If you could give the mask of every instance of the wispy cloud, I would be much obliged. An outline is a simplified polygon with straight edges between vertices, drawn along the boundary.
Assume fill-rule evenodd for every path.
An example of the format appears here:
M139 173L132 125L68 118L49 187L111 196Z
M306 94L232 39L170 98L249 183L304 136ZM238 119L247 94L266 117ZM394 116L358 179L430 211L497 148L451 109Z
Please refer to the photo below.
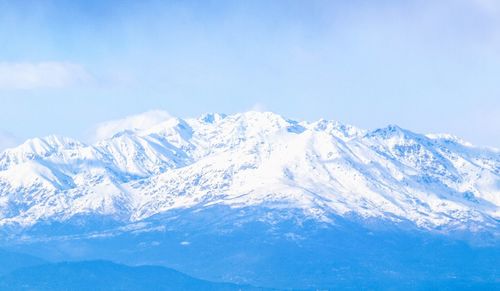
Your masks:
M5 89L14 90L19 89L24 90L44 88L63 88L92 81L92 76L82 65L66 62L51 62L29 63L18 63L0 62L0 89Z
M252 105L252 107L248 110L252 111L263 112L268 110L266 106L262 103L259 102Z
M7 148L13 147L19 144L19 139L12 134L8 132L0 130L0 152Z
M171 115L165 111L159 110L153 110L141 114L129 116L124 118L105 122L101 123L94 127L88 139L93 142L112 137L115 134L125 130L141 130L149 128L166 120L172 117Z

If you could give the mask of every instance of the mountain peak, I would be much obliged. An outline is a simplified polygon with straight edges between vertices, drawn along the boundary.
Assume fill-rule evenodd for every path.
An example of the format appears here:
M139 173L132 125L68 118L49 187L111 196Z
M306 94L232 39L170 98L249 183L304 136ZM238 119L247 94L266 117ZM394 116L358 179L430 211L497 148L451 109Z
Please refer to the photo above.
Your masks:
M352 139L356 137L360 137L364 135L365 131L354 126L335 121L323 119L318 120L318 121L311 123L312 130L327 132L345 141Z
M199 119L201 121L207 123L215 123L219 122L228 116L226 114L216 113L206 113L202 115L201 115Z
M416 134L408 130L402 128L397 125L391 124L385 127L376 129L366 134L367 137L372 137L385 139L396 138L409 138L415 136Z
M448 145L393 125L366 133L361 129L334 121L301 122L285 118L275 113L254 111L228 115L209 113L194 119L169 118L142 130L125 130L90 146L71 139L55 136L28 140L23 145L6 151L0 155L0 204L0 223L16 221L24 225L37 223L40 217L56 219L69 218L84 212L95 216L118 213L118 219L135 221L175 210L208 205L227 205L233 207L255 207L300 209L312 219L327 221L331 215L347 215L351 213L368 218L406 220L427 228L467 224L487 226L500 217L500 171L500 159L495 159L493 153L480 149L471 150ZM22 215L8 208L10 204L23 209ZM20 183L20 169L29 178ZM123 128L119 123L112 128Z
M85 144L71 138L55 135L50 135L48 136L39 138L39 137L32 138L27 140L23 143L17 147L8 149L4 151L4 155L29 156L46 156L51 153L59 150L66 149L73 149L79 147L85 146Z

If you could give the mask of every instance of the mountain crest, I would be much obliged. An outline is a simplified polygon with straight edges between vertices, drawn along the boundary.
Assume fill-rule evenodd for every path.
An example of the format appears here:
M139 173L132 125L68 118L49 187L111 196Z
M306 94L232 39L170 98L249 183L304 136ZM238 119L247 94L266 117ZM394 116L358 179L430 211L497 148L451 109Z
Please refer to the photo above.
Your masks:
M0 156L0 225L10 224L35 225L41 221L64 220L80 215L97 216L108 215L123 222L138 221L180 209L198 208L210 205L224 205L235 208L258 207L265 209L292 209L302 211L307 218L328 221L331 215L348 216L354 214L364 218L392 221L409 221L422 228L451 228L465 225L471 228L490 228L498 223L500 216L500 159L497 151L445 143L439 138L417 134L394 125L369 132L333 121L323 120L312 122L290 120L272 112L246 112L230 115L211 113L192 119L169 118L148 128L139 130L124 130L107 139L88 145L71 139L55 136L31 139L18 147L6 150Z

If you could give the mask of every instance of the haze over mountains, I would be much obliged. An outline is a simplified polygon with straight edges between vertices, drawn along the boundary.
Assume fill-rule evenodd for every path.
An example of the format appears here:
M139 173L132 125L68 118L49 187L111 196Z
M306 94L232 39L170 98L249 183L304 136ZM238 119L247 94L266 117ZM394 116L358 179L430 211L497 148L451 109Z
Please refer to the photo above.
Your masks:
M64 290L106 290L263 290L267 289L235 284L209 282L193 278L168 268L153 266L130 267L105 261L87 261L83 262L41 263L37 265L27 266L17 269L9 273L0 275L0 289L5 290L45 290L49 291Z
M377 218L397 222L407 220L423 228L495 229L498 225L500 198L500 151L493 149L477 148L455 137L446 135L420 135L393 125L370 132L333 121L301 122L286 119L274 113L248 112L229 116L218 114L208 114L196 119L169 118L165 121L143 130L124 130L111 137L89 145L69 138L54 136L31 139L16 147L0 153L0 224L4 226L15 224L27 227L46 220L63 221L77 215L102 215L121 221L136 222L169 210L210 205L227 205L234 208L257 205L269 208L286 208L299 209L309 217L321 221L327 221L329 214L355 214L365 218Z
M0 153L0 218L1 246L54 261L104 259L131 265L163 265L201 279L276 288L385 287L397 285L402 288L442 286L497 286L500 272L494 263L499 260L500 150L476 147L452 135L419 134L393 125L370 131L328 120L311 122L291 120L270 112L247 112L233 115L208 114L188 120L160 114L136 127L108 124L100 134L104 138L90 144L59 136L35 138Z

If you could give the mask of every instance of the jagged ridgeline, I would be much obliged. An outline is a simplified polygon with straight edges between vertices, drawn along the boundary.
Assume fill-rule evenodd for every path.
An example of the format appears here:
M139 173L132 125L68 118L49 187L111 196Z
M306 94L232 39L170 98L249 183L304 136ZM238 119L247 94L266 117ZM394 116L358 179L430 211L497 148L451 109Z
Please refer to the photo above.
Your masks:
M388 278L395 281L416 278L434 278L436 282L451 280L454 275L463 278L478 278L489 284L498 278L498 268L490 268L498 256L500 185L500 150L479 148L450 135L424 135L394 126L368 131L333 121L299 122L268 112L249 112L235 115L208 114L192 119L171 118L148 129L123 131L109 138L88 144L67 138L53 136L32 139L17 147L0 153L0 229L5 246L35 254L44 253L44 259L108 259L131 264L153 263L171 267L201 278L274 287L294 286L298 288L332 286L344 279L353 282L362 278ZM442 261L435 262L437 252L442 255ZM470 266L459 271L458 265Z

